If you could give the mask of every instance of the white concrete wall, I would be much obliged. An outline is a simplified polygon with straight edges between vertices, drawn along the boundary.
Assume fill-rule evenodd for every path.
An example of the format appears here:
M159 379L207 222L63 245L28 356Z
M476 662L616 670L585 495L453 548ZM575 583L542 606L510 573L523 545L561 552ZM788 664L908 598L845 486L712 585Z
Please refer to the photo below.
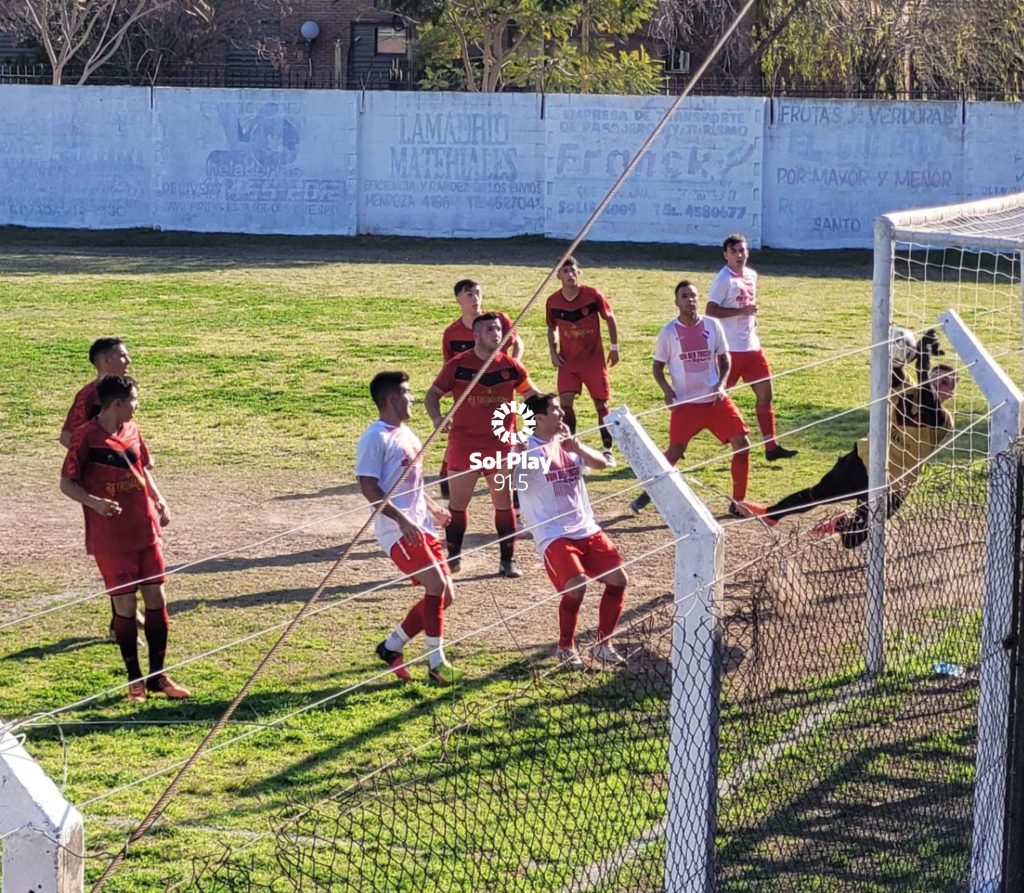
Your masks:
M154 93L152 156L154 160L154 212L151 224L163 229L226 232L352 235L356 233L356 94L346 92L255 90L156 89Z
M778 247L809 248L871 247L874 220L878 215L895 210L961 201L964 197L961 110L960 103L837 101L778 99L772 102L767 128L764 243Z
M536 234L568 239L575 234L670 103L670 98L515 94L484 95L405 92L287 91L52 87L0 85L0 224L102 228L142 226L203 231L489 237ZM728 231L744 231L754 245L794 248L871 247L873 219L884 212L1024 190L1024 106L1016 104L836 101L718 97L689 98L591 233L596 240L717 244Z
M501 237L544 232L544 122L540 116L541 96L532 94L444 94L440 93L368 91L360 117L359 150L360 177L359 230L364 233L466 237Z
M117 228L152 226L152 141L149 90L109 87L54 88L50 86L0 86L0 223L39 227Z
M593 229L591 237L600 240L710 244L719 244L725 232L743 230L755 246L761 243L761 173L763 146L763 99L698 97L686 100ZM546 108L548 142L545 234L563 239L574 236L624 169L673 100L669 97L634 97L561 95L549 97Z

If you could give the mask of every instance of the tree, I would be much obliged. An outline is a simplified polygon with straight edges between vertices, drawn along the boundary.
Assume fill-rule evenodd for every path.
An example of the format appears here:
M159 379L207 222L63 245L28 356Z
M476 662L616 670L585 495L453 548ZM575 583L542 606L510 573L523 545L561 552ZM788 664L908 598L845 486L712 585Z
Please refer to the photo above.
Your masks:
M428 89L462 89L474 92L496 92L514 87L589 92L654 92L660 84L660 68L644 50L633 51L615 50L615 38L624 39L639 28L650 14L655 0L398 0L395 10L419 22L417 50L425 75L420 85Z
M76 83L83 84L118 52L127 34L148 19L172 8L180 9L185 15L207 19L213 15L210 0L0 0L0 29L37 42L44 49L52 69L52 84L62 84L65 71L70 64L81 69Z
M732 23L742 5L742 0L659 0L648 24L648 33L669 47L680 47L688 50L698 57L706 56L720 37ZM747 59L749 51L749 28L746 34L741 27L726 44L717 58L713 72L726 75Z
M1024 0L811 0L790 21L784 36L765 54L764 75L773 82L783 79L816 86L843 85L851 93L863 92L895 95L904 90L947 93L954 90L970 96L977 89L999 89L1011 92L1020 90L1024 28ZM766 32L800 0L765 0L758 22Z
M185 3L173 3L138 21L128 30L120 47L111 61L128 74L130 78L154 82L161 71L182 69L197 61L212 58L214 49L225 44L250 48L260 57L278 66L284 64L285 49L278 37L267 36L263 30L265 22L279 22L291 13L290 0L217 0L209 6L209 15L201 16L192 14Z

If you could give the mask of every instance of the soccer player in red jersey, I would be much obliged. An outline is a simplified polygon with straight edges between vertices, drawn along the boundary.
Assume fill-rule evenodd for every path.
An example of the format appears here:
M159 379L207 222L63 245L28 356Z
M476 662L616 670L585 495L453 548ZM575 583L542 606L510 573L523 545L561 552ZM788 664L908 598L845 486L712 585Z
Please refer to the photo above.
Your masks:
M96 377L77 392L65 420L58 440L64 448L68 447L75 429L91 419L99 412L99 402L96 394L98 382L108 375L125 375L130 364L130 357L122 339L114 337L106 337L95 340L89 349L89 360L96 370Z
M574 257L568 257L556 273L561 284L561 289L547 298L546 317L551 361L557 370L557 390L567 426L573 434L577 428L573 401L585 385L593 401L597 414L607 467L614 467L616 461L611 451L612 437L602 422L608 413L607 404L611 394L608 368L619 362L618 332L614 314L606 298L596 288L580 284L580 269ZM610 344L606 362L601 335L600 318L607 322Z
M482 289L477 281L470 279L462 279L455 283L454 288L455 299L461 310L461 315L445 329L442 338L442 353L444 362L451 360L455 355L472 349L474 345L472 323L482 312ZM498 317L502 325L502 334L513 333L503 346L503 351L515 359L520 359L523 352L523 344L521 339L513 329L510 318L504 313L498 312ZM447 479L448 473L447 460L445 458L439 471L441 496L448 500L450 493Z
M451 520L446 530L449 565L453 571L459 570L462 545L468 521L468 509L478 476L485 473L495 513L495 526L499 537L505 538L500 544L500 575L514 578L522 575L514 561L515 512L512 507L512 489L501 486L497 478L500 468L485 469L477 463L483 458L498 460L509 454L510 446L500 427L496 435L492 422L494 413L504 404L517 403L517 396L524 397L537 393L526 370L519 361L499 351L487 371L453 417L448 437L447 458L451 478L449 505ZM482 313L473 322L474 347L454 357L444 365L426 395L425 407L436 427L441 424L440 398L449 393L457 399L464 393L469 383L502 341L502 322L497 313ZM516 420L509 412L504 419L505 426Z
M757 273L746 264L749 258L749 247L745 236L736 232L727 236L723 243L723 253L726 263L711 285L705 310L707 316L720 320L729 346L731 365L725 388L731 389L739 379L749 384L754 393L756 414L764 442L766 458L770 461L791 458L799 452L777 444L771 367L761 346L757 330L756 316L758 309L756 297Z
M169 510L151 475L148 449L133 418L139 404L135 382L127 376L110 375L97 385L100 413L73 432L61 473L60 491L84 507L86 551L93 555L113 604L115 633L129 679L128 698L131 703L145 702L148 693L159 693L176 700L187 698L191 692L175 682L163 671L169 624L164 587L165 566L159 542L161 528L170 522ZM145 631L149 660L149 678L143 682L139 663L136 630L136 591L141 588L145 610Z
M584 466L596 469L606 468L608 463L602 454L578 442L564 423L564 414L556 394L544 394L527 398L526 405L534 414L535 430L524 446L528 456L536 460L525 464L521 473L520 500L525 519L532 530L538 553L556 590L563 593L559 605L559 637L556 657L563 665L576 670L584 666L575 645L576 626L588 578L603 582L604 589L599 608L598 640L592 651L594 657L610 664L622 664L624 660L611 641L622 611L627 578L619 552L595 520L582 476Z
M414 574L413 582L424 586L424 597L412 607L403 621L376 647L376 653L403 682L411 681L411 676L404 662L403 649L407 642L421 631L425 631L428 650L428 675L431 680L444 685L454 685L462 675L446 660L443 648L443 613L454 597L454 587L434 525L446 526L450 518L449 512L429 499L424 492L420 440L406 424L410 417L413 399L405 372L380 372L370 382L370 392L380 417L370 425L360 439L357 450L356 473L363 495L372 505L381 502L406 468L412 466L406 477L375 517L375 532L381 548L404 574Z
M676 285L675 301L679 314L660 329L655 345L652 374L664 395L664 401L671 409L669 444L664 456L672 466L684 457L689 441L706 428L722 443L728 443L733 449L731 462L732 494L729 515L746 518L764 508L745 501L749 475L749 430L735 405L723 389L731 368L728 346L719 321L697 313L698 289L687 279ZM630 505L635 512L641 511L651 500L645 491ZM667 365L672 383L664 377Z

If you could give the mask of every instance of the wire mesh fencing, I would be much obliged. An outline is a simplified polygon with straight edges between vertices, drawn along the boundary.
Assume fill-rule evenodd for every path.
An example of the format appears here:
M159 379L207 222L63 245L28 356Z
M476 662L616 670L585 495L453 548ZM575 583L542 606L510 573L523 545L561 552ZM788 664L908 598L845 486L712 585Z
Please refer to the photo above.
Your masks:
M708 641L684 641L670 592L633 619L619 641L629 660L618 672L541 672L514 685L506 696L486 705L454 697L438 712L433 735L387 760L340 779L327 796L301 797L271 821L272 857L230 851L196 862L187 889L266 891L662 891L668 865L675 889L738 891L856 890L957 891L970 879L980 677L989 662L1007 656L980 650L986 590L997 586L1014 599L1019 582L1023 448L994 459L931 465L887 525L884 673L865 676L865 548L845 548L838 536L812 538L807 520L752 532L749 561L726 564L711 635L721 684L713 738L694 738L700 706L697 655L708 652ZM714 846L706 852L702 836L673 837L670 809L702 809L707 778L692 771L694 760L713 759L717 797L696 817ZM989 559L994 550L1017 556L1008 578L994 578ZM674 687L684 708L672 712Z

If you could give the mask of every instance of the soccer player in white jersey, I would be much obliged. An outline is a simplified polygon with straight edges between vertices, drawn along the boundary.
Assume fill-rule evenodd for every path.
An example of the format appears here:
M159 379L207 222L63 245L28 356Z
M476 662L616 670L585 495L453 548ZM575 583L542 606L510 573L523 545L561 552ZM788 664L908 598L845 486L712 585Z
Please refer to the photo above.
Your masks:
M757 272L747 265L750 251L746 237L738 232L726 237L723 243L723 253L726 263L711 285L705 310L706 315L720 321L727 340L731 358L731 368L725 385L728 390L740 379L750 384L755 396L755 411L764 442L766 458L770 461L794 457L798 451L785 448L777 443L771 367L761 346L757 330Z
M728 443L733 449L731 463L732 493L729 514L735 517L748 517L764 508L745 501L749 475L749 430L734 403L725 392L724 385L730 373L730 355L721 324L715 319L697 314L698 291L691 281L682 279L676 287L674 296L679 315L664 325L657 336L651 373L663 392L665 404L671 407L669 445L664 455L672 466L681 460L691 439L706 428L723 444ZM651 501L648 493L643 493L630 505L635 512L641 511ZM664 377L667 365L671 383Z
M407 425L413 401L406 372L381 372L374 377L370 385L371 396L378 409L379 418L370 425L358 442L356 472L362 494L372 504L385 501L375 519L375 532L379 545L403 574L413 574L412 581L424 586L425 594L410 610L405 618L377 648L376 653L404 683L412 677L404 663L403 649L407 642L421 631L425 631L428 650L428 677L441 685L454 685L463 675L446 660L443 647L443 613L454 597L454 586L434 524L446 526L450 519L448 511L431 500L424 492L420 440ZM410 464L412 469L389 500L384 496Z
M610 664L623 664L624 660L611 641L622 611L627 577L616 547L596 523L583 480L583 468L604 469L610 464L603 454L577 441L564 422L565 413L555 393L532 395L524 401L536 420L535 432L522 448L525 453L517 487L522 512L532 532L538 553L556 590L563 593L559 606L559 636L556 656L561 663L574 670L585 666L574 644L577 622L588 579L604 582L604 590L599 607L598 639L592 650L593 657Z

